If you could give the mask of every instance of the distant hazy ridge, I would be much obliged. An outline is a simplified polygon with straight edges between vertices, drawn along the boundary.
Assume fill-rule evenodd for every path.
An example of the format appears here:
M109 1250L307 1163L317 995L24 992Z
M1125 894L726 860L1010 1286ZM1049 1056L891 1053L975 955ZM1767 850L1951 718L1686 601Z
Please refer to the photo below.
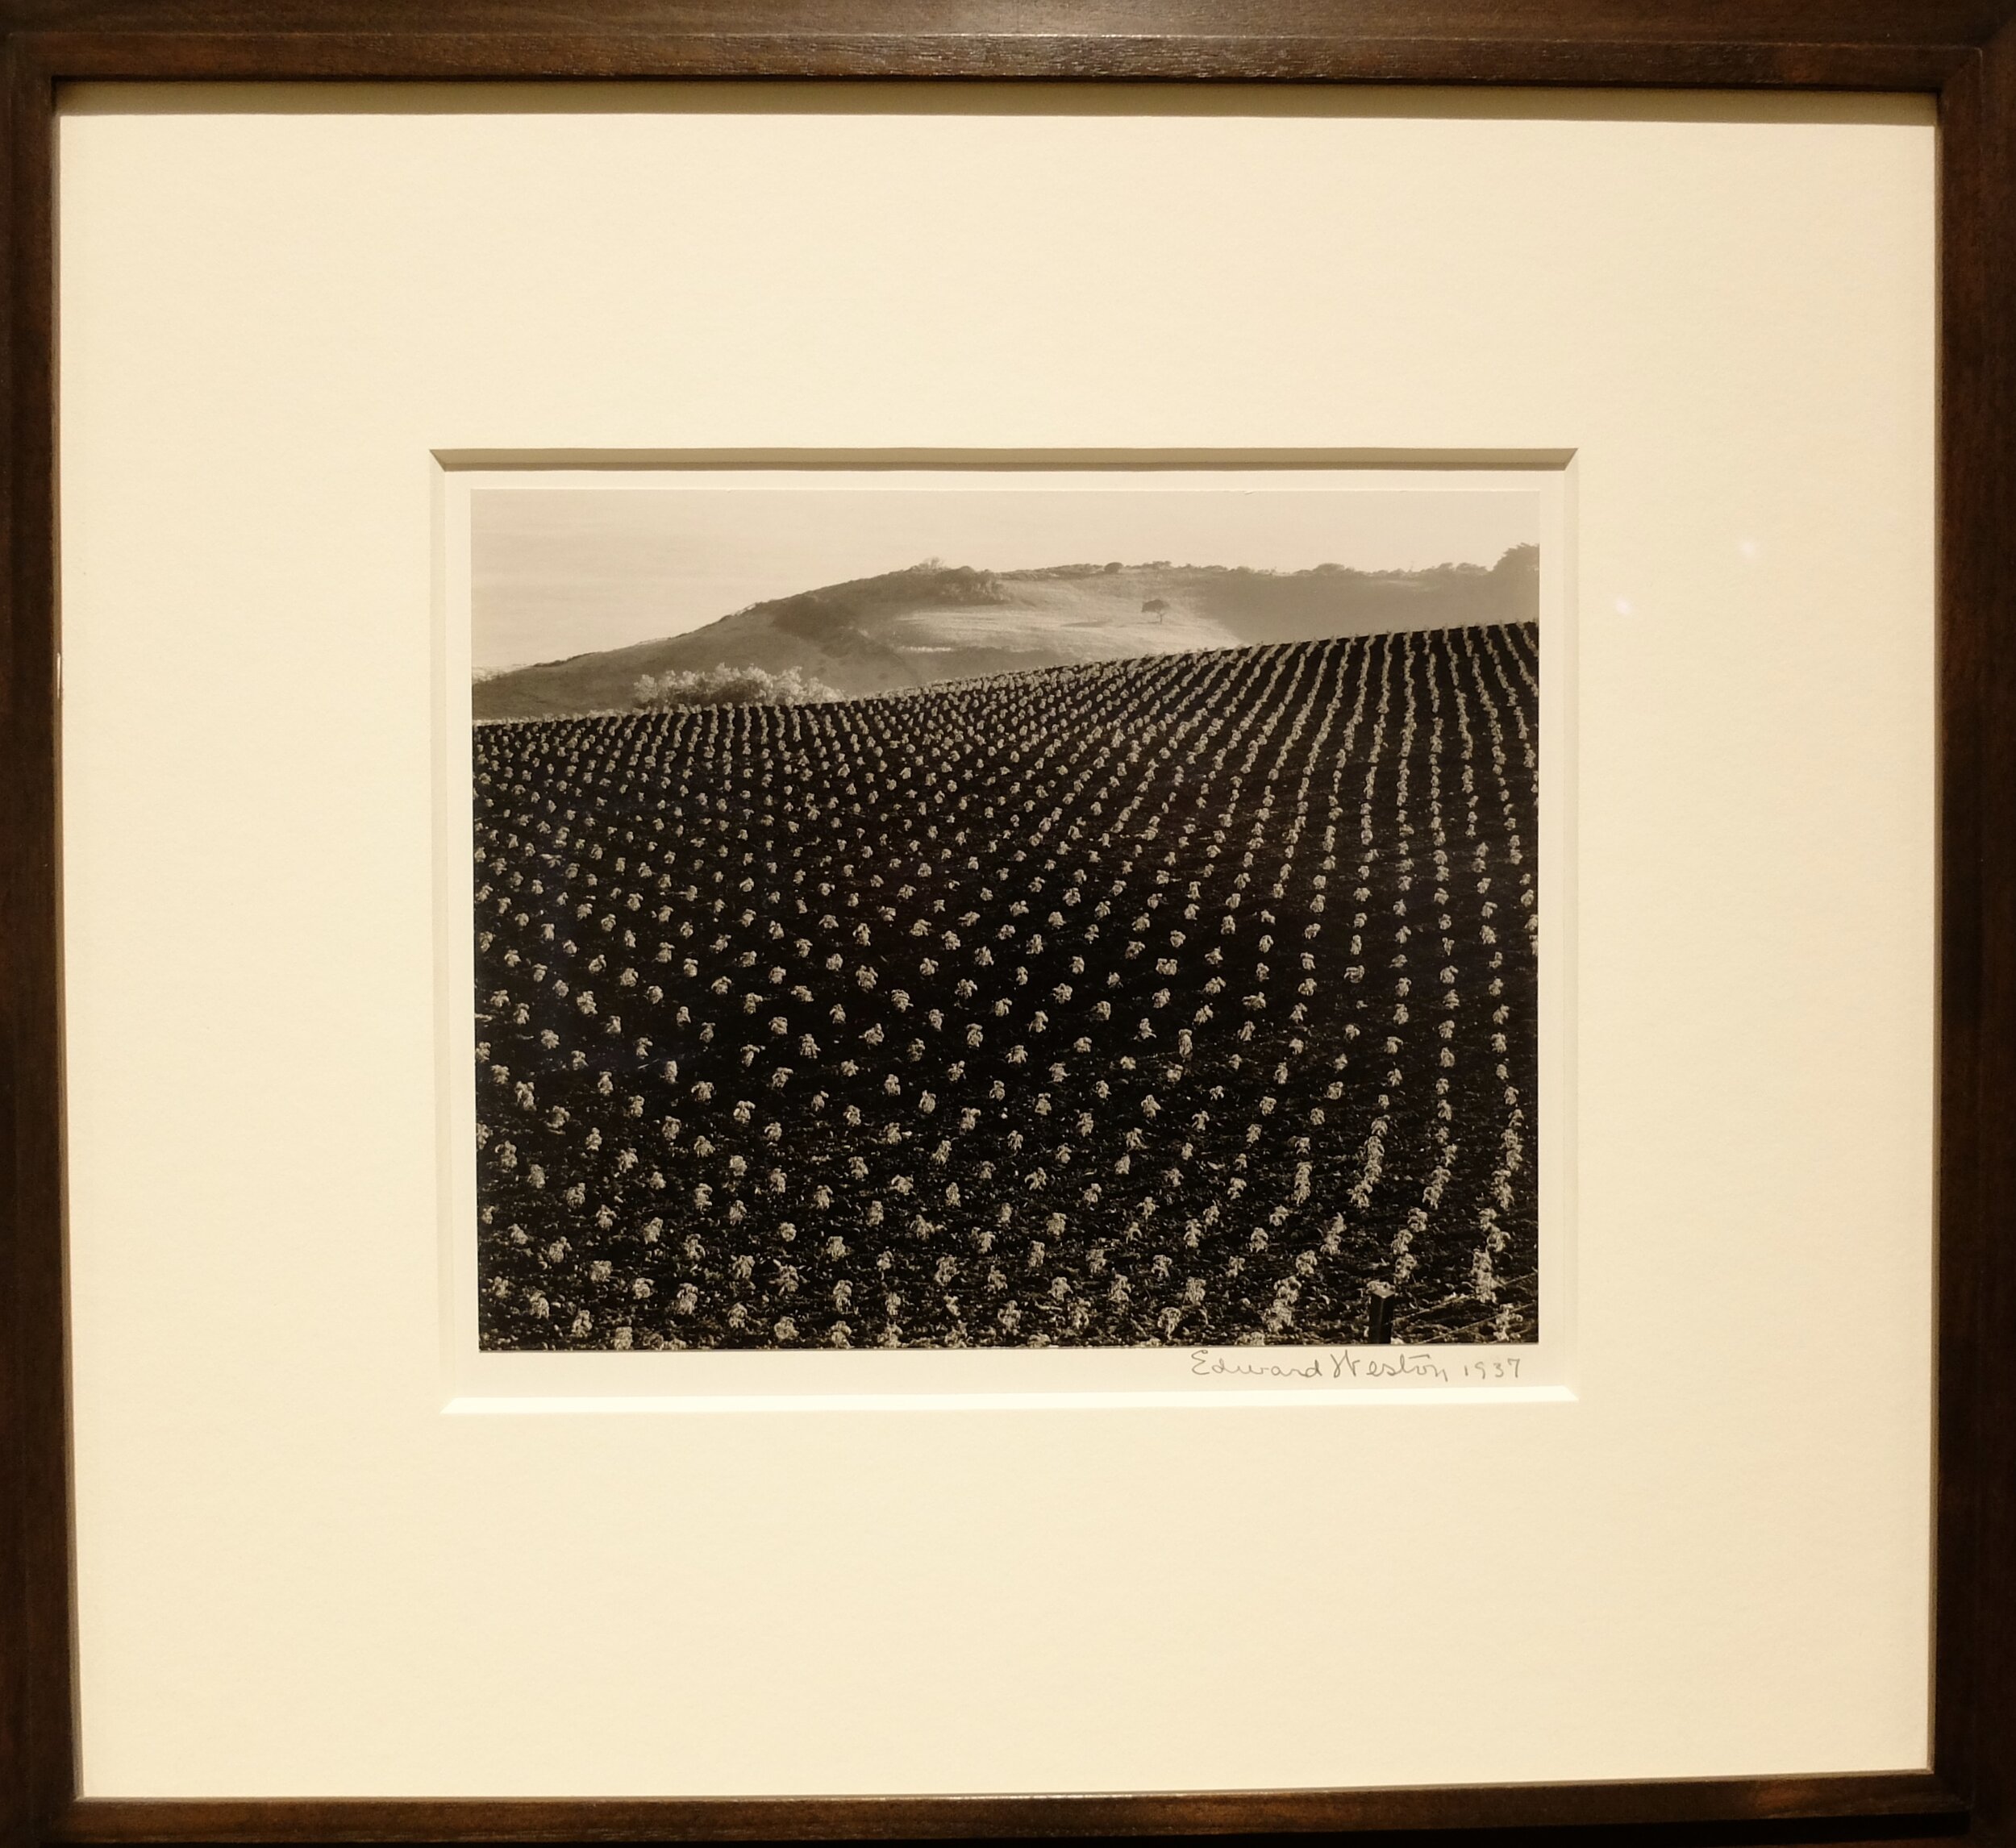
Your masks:
M1286 574L1223 567L1072 565L1001 572L931 564L764 601L678 636L511 670L474 685L473 708L477 719L560 716L627 707L639 676L674 670L752 664L775 673L793 667L849 696L1075 663L1354 635L1535 621L1538 614L1538 548L1526 545L1508 551L1495 566L1446 565L1414 572L1368 572L1331 566Z

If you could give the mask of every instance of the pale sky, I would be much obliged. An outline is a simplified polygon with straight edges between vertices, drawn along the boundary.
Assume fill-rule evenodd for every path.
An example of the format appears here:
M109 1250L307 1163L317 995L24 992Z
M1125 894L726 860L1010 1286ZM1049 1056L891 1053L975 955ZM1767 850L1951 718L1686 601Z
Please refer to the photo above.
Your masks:
M1493 564L1512 545L1539 541L1539 497L1523 492L1301 489L1081 490L766 488L523 488L472 489L473 666L478 673L685 633L754 602L914 565L927 558L996 572L1076 563L1210 564L1297 571L1327 563L1368 570L1418 569L1445 563Z

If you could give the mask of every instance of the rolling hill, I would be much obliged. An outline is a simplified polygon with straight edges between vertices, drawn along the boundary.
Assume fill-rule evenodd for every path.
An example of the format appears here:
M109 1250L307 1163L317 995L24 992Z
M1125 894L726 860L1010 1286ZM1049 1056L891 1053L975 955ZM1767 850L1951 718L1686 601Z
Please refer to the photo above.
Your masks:
M639 676L726 665L781 672L792 667L852 697L1000 673L1214 648L1535 620L1538 612L1538 548L1510 549L1493 567L1451 564L1422 571L1367 572L1331 565L1293 573L1212 566L1074 564L1001 572L932 563L761 602L679 635L525 667L477 681L472 692L477 720L571 716L627 708Z

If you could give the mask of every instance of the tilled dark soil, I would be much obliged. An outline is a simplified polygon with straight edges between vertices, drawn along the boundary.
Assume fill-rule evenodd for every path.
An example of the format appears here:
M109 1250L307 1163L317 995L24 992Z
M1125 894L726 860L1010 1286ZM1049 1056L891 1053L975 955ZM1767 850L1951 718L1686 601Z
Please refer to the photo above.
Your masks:
M1224 1344L1532 1340L1535 1334L1536 635L1510 625L1190 654L992 679L895 698L483 725L477 731L477 1130L482 1343L491 1349Z

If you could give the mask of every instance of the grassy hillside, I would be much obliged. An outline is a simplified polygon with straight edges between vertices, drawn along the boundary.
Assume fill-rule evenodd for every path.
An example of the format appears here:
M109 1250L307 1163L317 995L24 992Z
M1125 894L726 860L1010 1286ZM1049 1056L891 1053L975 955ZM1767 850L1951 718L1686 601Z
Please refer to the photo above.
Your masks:
M1535 620L1538 608L1537 549L1524 546L1508 551L1496 566L1447 565L1416 572L1365 572L1331 566L1283 573L1219 567L1080 564L1003 573L934 564L820 588L754 606L685 635L518 669L478 683L473 695L477 719L565 716L627 708L639 676L731 664L780 672L793 667L852 697L999 673L1232 647Z

